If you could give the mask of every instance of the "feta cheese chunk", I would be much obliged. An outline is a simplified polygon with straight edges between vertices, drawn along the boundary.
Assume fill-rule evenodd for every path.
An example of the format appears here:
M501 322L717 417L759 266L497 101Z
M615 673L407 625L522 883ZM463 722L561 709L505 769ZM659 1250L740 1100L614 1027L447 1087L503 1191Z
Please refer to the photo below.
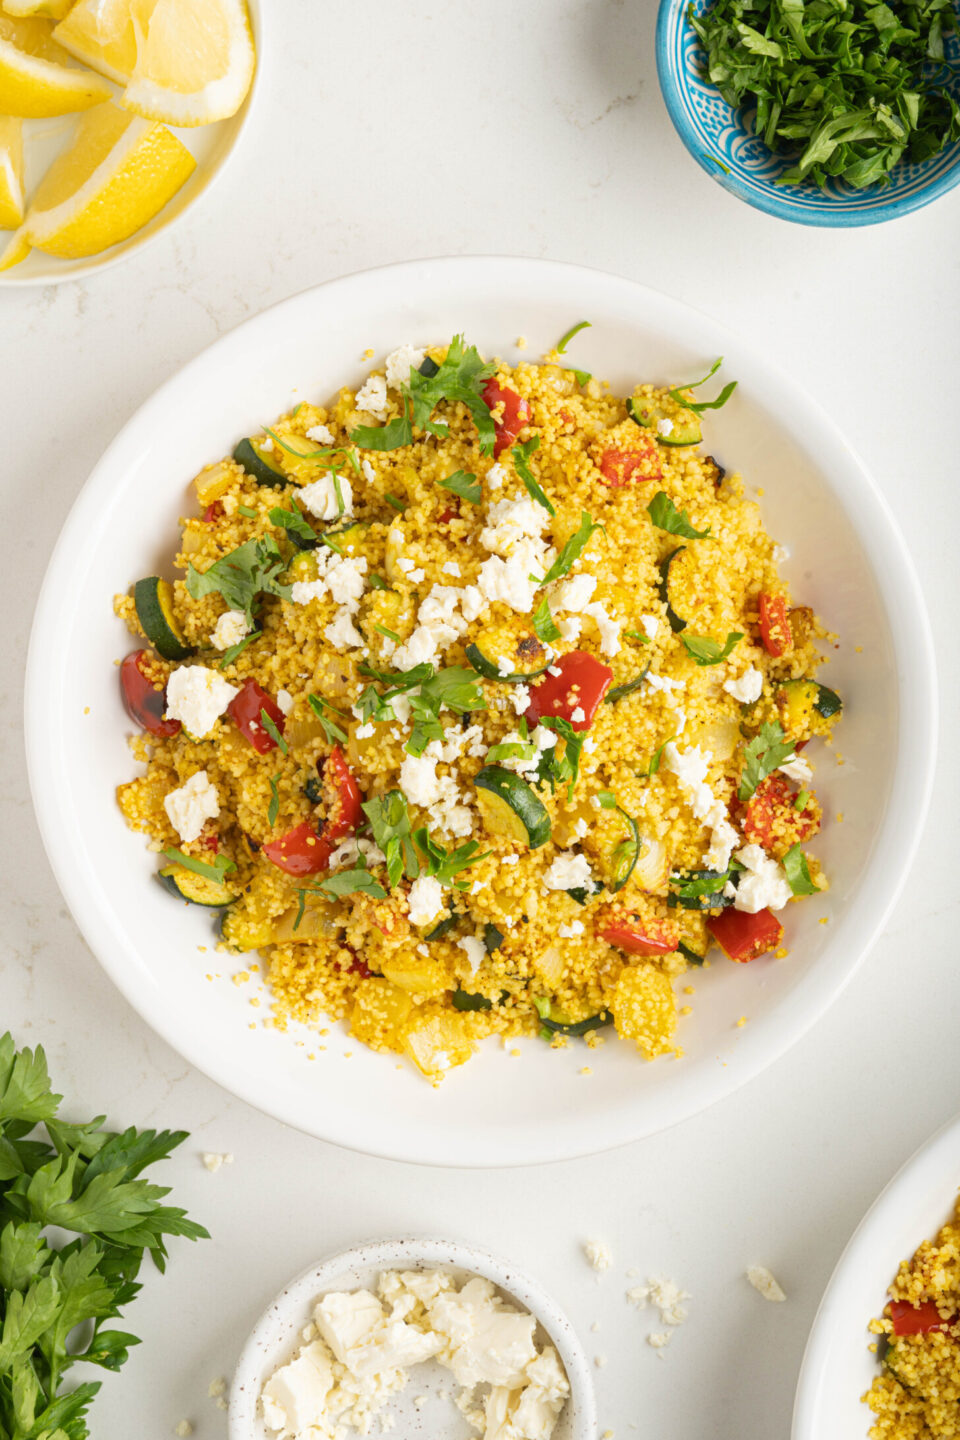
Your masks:
M531 1314L515 1310L497 1301L492 1283L484 1278L476 1277L467 1282L459 1292L445 1292L430 1304L428 1310L430 1324L447 1342L442 1353L444 1361L461 1385L468 1387L483 1383L514 1389L523 1384L525 1368L538 1355L534 1343L535 1319Z
M471 974L475 975L486 954L485 944L476 936L466 936L460 938L457 943L464 951L470 966Z
M809 763L804 756L795 754L778 767L780 771L793 781L801 785L807 785L813 780L813 773Z
M751 666L739 678L727 680L723 684L723 689L741 703L751 704L758 700L762 692L763 684L763 676L759 670Z
M306 431L306 438L322 446L333 446L335 442L334 436L331 430L325 425L321 424L317 424Z
M757 844L749 844L736 851L736 857L745 868L738 883L734 905L735 909L749 913L756 913L765 908L781 910L792 897L792 891L782 867Z
M184 843L192 842L198 838L207 819L216 818L220 812L217 788L209 781L206 770L199 770L182 786L167 793L164 799L164 807L171 823Z
M555 582L551 588L550 602L552 610L556 612L582 612L590 601L597 585L596 577L588 574L578 574Z
M578 888L584 888L592 892L595 887L592 873L589 862L586 856L568 851L559 853L553 860L543 878L543 888L548 891L565 891Z
M219 617L210 638L213 646L220 651L224 651L240 642L250 631L244 612L230 609L222 613Z
M333 472L325 472L316 480L307 485L301 487L297 493L297 500L308 512L318 519L329 521L342 517L348 518L353 516L353 496L350 481L343 472L338 472L335 483ZM336 493L339 485L340 499Z
M294 1360L274 1372L262 1389L261 1398L264 1418L269 1428L294 1436L316 1426L322 1435L326 1427L326 1402L335 1382L329 1353L323 1344L314 1342L305 1347Z
M597 1240L587 1240L583 1246L584 1254L588 1262L596 1271L601 1272L608 1270L612 1263L612 1255L610 1249L604 1242Z
M386 419L388 411L387 385L384 376L371 375L357 393L355 402L357 410L368 413L378 420L382 421Z
M184 665L171 672L166 689L166 718L179 720L189 735L197 739L205 738L213 728L216 721L226 710L231 701L239 692L238 688L228 683L218 672L200 665Z
M412 924L419 927L429 924L444 908L443 892L440 882L434 877L423 875L413 881L408 897L409 909L409 917Z
M386 385L391 388L399 388L409 382L412 368L418 370L423 363L426 355L425 349L417 348L410 344L403 344L387 356L385 364L386 376Z

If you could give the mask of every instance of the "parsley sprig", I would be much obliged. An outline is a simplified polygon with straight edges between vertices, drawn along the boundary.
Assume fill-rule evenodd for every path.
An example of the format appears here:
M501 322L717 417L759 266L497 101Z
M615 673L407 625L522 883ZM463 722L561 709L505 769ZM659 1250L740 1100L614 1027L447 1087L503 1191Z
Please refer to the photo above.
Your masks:
M186 1138L186 1132L127 1129L120 1133L104 1129L104 1116L73 1124L56 1119L62 1096L52 1093L44 1050L17 1049L9 1032L0 1038L0 1307L0 1435L18 1439L87 1440L87 1413L101 1382L85 1382L61 1394L63 1376L78 1361L118 1371L139 1338L109 1325L139 1293L138 1274L147 1251L162 1272L166 1260L165 1235L207 1239L208 1232L179 1209L162 1203L170 1190L141 1177L148 1166L165 1158ZM64 1244L59 1233L65 1230L75 1236Z
M273 536L263 536L246 542L217 561L204 572L198 572L191 562L188 567L185 587L192 598L199 599L211 593L221 594L228 608L244 612L248 625L253 625L253 605L260 594L270 594L288 600L293 587L280 584L277 577L286 566Z
M490 851L479 853L479 842L471 840L449 851L432 839L424 826L413 832L413 839L424 858L426 874L436 878L441 885L459 890L467 889L467 881L456 879L464 870L491 855Z
M742 632L729 632L726 641L723 645L711 638L684 634L680 637L688 653L699 667L713 666L728 658L735 647L744 636Z
M647 507L652 523L657 527L669 533L692 539L706 538L710 533L710 525L700 532L693 526L686 509L678 510L674 503L664 491L659 491Z
M546 585L568 574L574 563L581 555L594 531L605 528L598 522L594 522L588 512L582 511L580 525L577 530L567 541L544 577L539 580L531 576L538 584Z
M375 842L384 853L390 886L395 889L403 876L412 880L419 874L419 862L412 841L410 820L405 795L399 790L393 790L363 803L363 810L370 822Z
M794 741L786 739L780 721L764 723L757 736L745 747L743 754L743 765L737 797L742 801L750 800L761 781L771 774L786 760L794 754L795 748Z
M438 365L431 360L426 360L419 370L413 370L407 383L401 386L403 413L383 426L360 426L350 436L353 443L364 449L390 451L412 443L414 426L433 434L443 436L449 433L445 422L432 422L432 415L437 404L444 400L463 403L472 415L477 428L481 453L492 454L496 433L490 411L482 397L483 382L495 372L495 364L484 362L475 346L466 346L464 335L453 337L443 362Z
M549 515L554 516L556 512L553 504L548 498L534 475L529 463L530 456L538 450L541 436L535 434L522 444L518 443L512 447L511 454L516 472L523 483L529 495L547 511Z

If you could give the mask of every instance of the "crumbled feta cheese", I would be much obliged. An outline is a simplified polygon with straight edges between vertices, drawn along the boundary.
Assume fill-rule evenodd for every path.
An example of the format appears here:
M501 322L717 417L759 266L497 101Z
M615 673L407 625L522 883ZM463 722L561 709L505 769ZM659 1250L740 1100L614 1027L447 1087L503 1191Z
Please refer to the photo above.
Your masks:
M649 1278L647 1285L634 1287L627 1291L627 1299L641 1309L650 1304L658 1310L661 1323L674 1327L681 1325L687 1318L687 1312L683 1302L692 1297L674 1281L665 1277Z
M646 682L654 691L665 691L682 690L685 686L684 680L675 680L665 676L660 676L648 673L646 677Z
M767 1300L776 1303L783 1303L786 1299L786 1295L779 1283L768 1268L764 1266L752 1265L747 1268L746 1277L753 1288Z
M349 837L340 844L330 857L329 868L333 870L344 868L354 868L362 857L368 869L372 865L384 863L386 858L383 852L373 841L363 838Z
M251 631L244 612L230 609L221 614L211 635L211 644L220 651L224 651L238 643Z
M348 518L353 515L353 501L352 488L349 480L343 472L338 474L336 483L332 472L325 472L315 481L301 487L297 494L297 499L308 512L317 518L328 521L336 519L342 516ZM337 489L338 485L340 494L338 499Z
M284 716L288 716L293 708L294 702L292 695L285 689L281 689L277 692L276 701L277 705Z
M657 616L644 614L640 616L640 623L648 640L652 641L656 637L659 627L659 619Z
M777 768L789 778L789 779L801 785L809 784L813 778L813 773L809 763L804 756L795 754Z
M365 644L363 636L354 624L353 611L349 606L342 606L338 611L334 621L324 628L324 637L337 649L359 648Z
M493 555L481 565L478 577L478 587L484 597L491 602L501 601L519 613L527 614L532 610L538 583L529 577L541 571L552 551L544 552L541 542L526 539L518 541L508 560Z
M589 892L595 888L591 868L586 856L568 851L557 854L543 877L544 889L550 891L565 891L578 888L586 888Z
M442 573L450 575L457 578L461 578L461 569L459 564L454 561L448 561L443 564L442 569Z
M604 605L598 602L593 602L583 607L583 613L594 619L600 633L602 653L608 656L615 656L621 649L620 639L621 621L610 616Z
M464 633L469 622L477 616L483 607L483 600L475 588L433 585L418 609L416 626L410 637L395 652L392 658L396 669L407 670L422 662L434 663L440 654Z
M558 617L555 622L560 633L561 639L568 643L575 642L579 637L582 626L582 622L578 615L567 615L569 616ZM556 673L562 673L558 669Z
M274 451L275 447L273 437L265 436L259 443L259 448L266 453L270 453Z
M555 582L551 589L550 600L552 612L582 612L590 601L597 584L596 578L588 574L579 574Z
M402 573L406 574L413 570L415 566L415 561L405 556L400 556L396 562L396 566Z
M360 739L364 739L371 738L375 732L375 724L371 721L357 727L355 731L355 738Z
M421 583L425 578L425 571L421 568L418 567L410 571L408 577L412 583L417 584Z
M567 924L562 922L558 927L557 935L561 938L572 938L580 936L584 934L585 928L583 922L575 920Z
M184 1418L179 1421L174 1429L174 1434L181 1440L186 1440L186 1437L191 1437L194 1433L194 1429L193 1425L188 1419Z
M782 867L757 844L749 844L736 851L736 857L745 868L745 873L741 873L734 905L736 909L748 913L756 913L765 908L776 910L783 908L792 896L792 891Z
M581 706L576 706L570 715L571 722L575 724L584 722L586 719L586 714Z
M609 1248L604 1242L597 1240L587 1240L583 1246L584 1255L592 1268L599 1272L609 1269L612 1263L612 1254Z
M457 943L464 951L470 966L471 974L475 975L486 954L485 946L482 940L473 936L460 937Z
M306 438L323 446L333 446L335 442L334 436L331 430L325 425L318 424L306 430Z
M751 666L739 678L726 680L723 684L723 689L741 703L748 704L754 703L761 696L763 685L763 676L759 670Z
M211 731L216 721L240 690L215 671L201 665L183 665L172 672L166 686L166 718L179 720L189 735L197 739L205 738Z
M182 786L167 793L164 799L164 807L171 823L184 843L192 842L198 838L207 819L216 818L220 812L217 788L210 782L205 769L195 772Z
M552 665L548 667L547 673L555 677L561 676L563 672L561 667Z
M441 884L434 876L420 876L412 882L408 898L410 922L416 926L423 926L431 922L444 907L443 894Z
M500 489L507 477L507 474L502 464L497 461L488 471L485 478L488 486L492 489Z
M512 688L510 694L510 699L515 713L519 716L524 714L530 702L530 687L522 683L517 683Z
M507 557L522 538L539 539L550 520L549 514L544 507L530 497L524 496L517 499L506 499L495 502L487 510L487 523L480 535L481 544L487 549Z
M384 376L371 375L356 395L356 409L371 414L374 418L382 421L386 419L388 411L387 385Z
M657 423L657 429L659 434L663 436L667 436L671 435L674 429L673 421L666 417L661 417Z
M501 856L501 863L505 865L514 865L519 863L520 855L514 853Z
M693 813L711 832L710 846L704 859L709 869L726 870L733 849L741 837L730 822L725 804L705 781L712 756L694 745L682 753L672 739L664 748L662 763L664 769L676 776Z
M775 544L772 553L775 563L779 565L789 560L791 553L788 547L781 544Z
M419 370L425 359L426 351L405 343L388 355L385 364L387 387L398 388L409 383L411 370Z

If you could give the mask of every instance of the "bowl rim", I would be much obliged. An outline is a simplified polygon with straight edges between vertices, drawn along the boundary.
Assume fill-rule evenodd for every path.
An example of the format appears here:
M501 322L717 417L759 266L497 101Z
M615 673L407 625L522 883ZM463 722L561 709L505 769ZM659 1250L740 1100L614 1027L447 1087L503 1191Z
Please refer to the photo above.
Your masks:
M735 1056L713 1076L711 1093L704 1099L701 1086L679 1087L660 1096L657 1124L638 1122L619 1111L604 1126L601 1114L574 1140L567 1126L506 1144L480 1146L474 1138L460 1149L419 1136L416 1153L389 1126L360 1138L348 1120L328 1109L320 1131L263 1092L254 1079L213 1047L194 1044L167 1015L155 1013L136 978L115 954L108 915L86 891L62 819L62 797L51 755L57 753L60 721L51 694L55 673L44 657L56 653L61 614L72 607L71 578L87 532L112 493L118 470L168 411L170 399L222 358L256 344L258 329L287 324L307 296L347 295L375 274L405 296L414 296L442 270L455 277L459 287L550 283L560 295L577 295L577 287L625 303L624 289L651 315L698 326L714 353L742 353L756 364L757 350L702 312L633 281L577 265L528 258L448 257L414 261L358 272L300 292L247 319L182 366L142 404L109 445L78 494L51 555L39 596L30 637L25 689L25 744L30 788L41 837L60 890L90 948L130 1004L164 1040L210 1078L251 1105L334 1144L406 1162L477 1168L552 1162L614 1148L698 1114L758 1074L799 1040L840 994L874 944L903 887L919 841L933 785L938 720L936 667L928 617L912 559L884 498L829 416L771 360L763 356L764 404L789 409L795 423L815 432L829 456L832 489L856 512L870 516L858 524L875 574L884 576L891 641L898 665L900 720L890 796L875 848L848 908L859 910L858 946L839 963L814 967L783 1010L771 1037L768 1026L744 1032Z
M193 196L185 205L155 226L149 220L139 231L101 252L69 263L62 273L40 274L18 274L18 267L0 273L0 288L22 288L58 285L85 279L108 269L143 251L174 228L208 198L234 159L247 133L254 108L259 112L262 87L260 82L264 53L269 54L269 43L264 40L265 17L270 4L262 4L260 0L245 0L255 48L255 67L249 90L237 114L215 123L226 124L235 119L234 135L226 150L212 166ZM152 219L162 217L165 206ZM168 126L174 133L179 127Z
M726 172L703 154L674 79L670 56L674 22L685 14L690 0L660 0L655 31L655 55L659 88L670 119L686 150L704 172L736 198L777 219L812 227L840 229L861 227L899 219L924 207L948 192L960 182L960 151L954 165L910 194L898 199L883 200L881 191L872 204L848 211L838 211L826 200L822 209L801 206L791 203L788 193L756 189L744 185L733 171Z
M569 1317L535 1277L511 1262L469 1242L408 1236L368 1241L312 1263L286 1283L263 1310L241 1348L231 1381L228 1414L229 1440L257 1440L256 1420L260 1373L264 1357L277 1343L276 1332L289 1314L320 1295L325 1281L347 1270L414 1268L427 1267L462 1270L488 1279L535 1317L558 1351L570 1385L570 1404L575 1424L570 1440L594 1440L597 1432L596 1398L590 1366L582 1343Z
M960 1183L960 1114L951 1118L925 1142L899 1168L867 1210L843 1250L823 1294L808 1337L798 1377L792 1422L791 1440L824 1440L828 1433L822 1409L826 1401L819 1386L847 1314L844 1302L848 1277L876 1260L880 1238L916 1197L938 1195L948 1176L953 1176L953 1198ZM945 1224L951 1197L945 1192L942 1197ZM929 1237L928 1233L917 1234L912 1249ZM882 1293L884 1274L877 1274L877 1294ZM870 1417L864 1412L864 1435Z

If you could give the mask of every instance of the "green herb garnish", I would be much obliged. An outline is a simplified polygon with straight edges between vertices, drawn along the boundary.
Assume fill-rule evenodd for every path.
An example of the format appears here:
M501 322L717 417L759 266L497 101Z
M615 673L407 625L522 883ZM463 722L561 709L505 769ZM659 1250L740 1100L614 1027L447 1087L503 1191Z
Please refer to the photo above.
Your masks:
M680 638L688 653L698 666L703 667L716 665L726 659L732 652L739 640L745 637L742 632L730 632L723 646L711 638L694 636L683 633Z
M163 850L164 856L171 861L203 877L222 885L226 874L236 869L235 862L226 856L219 855L211 862L204 862L173 847L168 847Z
M468 888L466 882L457 880L457 876L465 869L488 857L492 852L477 853L479 846L477 841L468 841L450 851L432 840L424 826L413 832L413 840L424 857L427 874L436 878L442 885L461 890Z
M654 753L648 766L647 775L651 777L655 775L659 772L662 756L667 745L679 738L679 734L675 734L667 738L657 749Z
M533 617L533 626L535 633L540 640L547 644L551 644L560 638L561 632L553 619L549 604L548 598L544 596Z
M339 719L346 721L346 717L335 707L318 694L310 693L307 697L307 701L311 709L323 728L327 741L331 743L335 742L346 743L348 738L344 729L326 716L325 711L329 711Z
M758 734L745 748L743 754L743 765L737 797L742 801L749 800L759 784L795 752L795 742L786 739L779 720L763 724Z
M269 805L267 815L268 823L271 828L275 825L278 816L279 808L279 798L278 781L280 776L279 772L270 779L271 799Z
M445 479L438 482L441 487L474 505L479 505L482 500L482 486L475 474L459 469Z
M688 538L704 538L710 534L710 526L699 532L691 523L686 510L679 510L665 492L661 491L653 499L647 507L652 523L666 532Z
M375 622L374 629L380 634L397 644L401 643L399 635L385 626Z
M801 813L805 810L810 798L810 791L807 789L801 789L796 796L793 802L793 806L794 810Z
M522 481L529 495L552 516L557 512L530 469L529 458L539 448L540 436L536 434L521 444L516 444L512 447L511 454L516 472Z
M697 381L671 388L669 392L670 398L683 408L698 415L705 411L723 408L737 386L737 381L729 382L715 399L710 401L693 401L685 397L681 392L698 388L712 378L722 364L724 357L719 357L706 376Z
M566 332L555 348L557 354L564 354L569 343L578 333L587 328L591 328L591 322L581 321ZM592 378L590 372L568 367L573 370L578 384L583 386Z
M269 715L265 708L262 707L260 713L260 723L277 746L285 756L288 752L288 746L275 723Z
M390 506L401 513L406 509L406 503L389 492L385 492L384 498Z
M276 577L284 568L284 560L273 537L268 536L249 540L224 556L201 574L189 563L185 586L192 598L199 599L210 593L220 593L229 608L242 611L249 625L253 624L253 604L259 594L265 593L289 600L292 587L280 584Z
M273 507L269 512L269 519L272 524L285 530L296 547L301 550L315 548L319 542L319 536L306 521L300 511L294 507L289 510L279 507Z
M624 630L624 635L630 638L634 639L643 644L650 644L650 637L643 632L632 630Z
M452 340L442 363L411 370L409 381L401 387L403 414L382 427L359 427L352 432L350 439L361 448L388 451L412 443L414 426L443 435L447 433L446 422L440 422L442 428L431 430L433 409L443 400L463 403L472 415L478 431L481 453L492 453L496 434L490 411L482 397L483 382L494 373L495 365L484 362L474 346L467 347L463 335L456 335Z
M375 842L384 853L390 887L395 889L403 875L412 880L419 874L420 865L411 837L411 828L406 799L400 790L394 790L363 803L362 807L370 822Z
M238 512L248 518L256 518L258 513L256 509L243 504L238 504L237 508Z
M262 637L262 630L254 630L234 645L229 647L224 653L218 667L222 670L232 663L247 646Z
M546 779L553 791L556 784L567 784L567 800L572 799L579 772L579 765L586 732L577 732L569 721L560 717L542 717L538 723L555 731L564 741L563 755L558 755L558 745L542 752L537 784Z
M370 573L367 578L370 588L378 590L386 590L390 589L388 582L377 573Z
M799 842L791 847L783 857L781 862L789 884L794 895L800 896L818 893L820 889L811 878L808 862Z
M486 708L482 684L473 670L460 667L449 667L438 672L422 682L418 693L410 696L414 724L405 748L411 755L420 756L431 740L444 740L444 730L439 720L440 710L445 707L461 714Z
M595 523L587 512L581 512L581 523L577 530L566 543L545 576L536 583L545 585L565 576L582 553L594 531L605 528L598 522Z
M387 893L365 868L356 868L337 872L310 888L332 897L340 897L355 893L366 894L375 899L387 899Z

